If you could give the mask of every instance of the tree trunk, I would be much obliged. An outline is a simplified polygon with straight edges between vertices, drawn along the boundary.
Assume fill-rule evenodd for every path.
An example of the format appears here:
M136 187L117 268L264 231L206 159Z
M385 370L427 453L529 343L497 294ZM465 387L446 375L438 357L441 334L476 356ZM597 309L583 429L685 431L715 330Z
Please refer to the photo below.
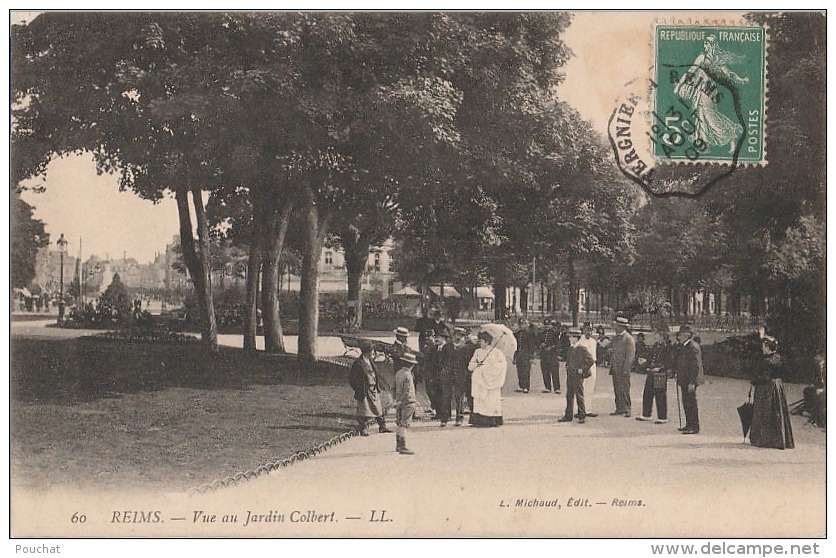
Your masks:
M258 226L254 215L247 268L246 285L246 299L245 304L246 312L245 316L243 348L245 352L254 353L257 349L256 345L257 329L257 305L259 277L262 257L262 244Z
M569 293L570 299L569 301L573 328L578 326L579 302L579 284L577 275L573 260L571 258L568 263L569 281Z
M293 205L292 203L285 203L281 210L275 212L268 223L268 231L269 235L265 240L262 269L262 302L263 322L265 341L265 350L270 353L285 353L280 314L280 301L279 294L281 270L279 263L286 237Z
M348 301L354 303L354 317L358 326L362 328L362 281L366 263L368 256L368 251L362 252L355 243L351 254L347 248L345 256L346 260L348 296Z
M520 288L520 306L522 314L528 316L528 288L526 284Z
M217 333L214 321L214 311L210 285L207 285L206 276L202 271L201 259L199 256L192 230L192 223L188 198L189 187L183 186L175 189L175 197L178 209L181 251L186 266L195 288L202 336L203 341L211 352L217 352ZM208 247L204 253L208 255ZM199 195L196 199L202 201Z
M603 288L599 283L598 302L598 308L599 318L602 314L602 309L604 305L603 298Z
M212 352L218 352L217 326L213 302L211 279L211 260L208 223L202 197L202 190L194 185L191 189L193 205L197 222L198 241L196 253L199 267L199 275L201 276L202 288L197 294L198 298L203 300L203 305L205 312L201 335L203 340L209 347Z
M499 321L504 319L504 314L507 304L506 291L507 285L498 280L495 280L494 285L494 294L495 298L494 303L494 316L495 320Z
M302 261L300 293L300 305L298 355L298 363L301 367L313 365L317 359L317 352L316 345L318 333L319 302L318 283L319 261L322 245L327 227L316 203L313 186L309 184L304 187L305 198L302 213L303 226L302 237L303 252Z
M345 260L347 275L347 300L354 303L354 317L358 326L362 328L362 280L371 247L370 242L363 234L347 231L341 236L343 248L345 252Z

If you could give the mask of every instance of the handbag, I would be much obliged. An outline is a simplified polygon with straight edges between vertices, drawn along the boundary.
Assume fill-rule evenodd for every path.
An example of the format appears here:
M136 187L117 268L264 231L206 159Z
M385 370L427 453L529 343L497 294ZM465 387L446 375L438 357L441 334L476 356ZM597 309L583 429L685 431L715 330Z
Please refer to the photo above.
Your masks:
M653 375L653 386L654 390L666 390L667 384L667 372L663 369L658 369L654 368L651 372Z

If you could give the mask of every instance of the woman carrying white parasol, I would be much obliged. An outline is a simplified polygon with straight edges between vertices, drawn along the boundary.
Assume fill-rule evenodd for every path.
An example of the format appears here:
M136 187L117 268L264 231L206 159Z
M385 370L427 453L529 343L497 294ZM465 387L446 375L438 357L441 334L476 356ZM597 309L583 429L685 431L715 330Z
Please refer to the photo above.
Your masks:
M473 411L470 418L470 425L480 427L493 427L502 425L503 421L501 405L501 389L505 382L507 367L507 360L501 349L497 349L497 344L508 336L504 332L496 339L483 327L478 334L479 346L476 350L467 368L472 372L471 392L473 397Z

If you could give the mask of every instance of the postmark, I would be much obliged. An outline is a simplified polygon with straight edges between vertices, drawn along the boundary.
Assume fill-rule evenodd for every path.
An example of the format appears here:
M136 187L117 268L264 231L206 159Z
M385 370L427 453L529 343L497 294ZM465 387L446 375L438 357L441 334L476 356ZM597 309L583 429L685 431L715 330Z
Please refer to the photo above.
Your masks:
M732 163L761 165L766 163L765 134L766 80L766 31L765 27L680 25L657 25L654 38L655 72L653 95L654 109L650 135L654 156L660 161L674 163Z

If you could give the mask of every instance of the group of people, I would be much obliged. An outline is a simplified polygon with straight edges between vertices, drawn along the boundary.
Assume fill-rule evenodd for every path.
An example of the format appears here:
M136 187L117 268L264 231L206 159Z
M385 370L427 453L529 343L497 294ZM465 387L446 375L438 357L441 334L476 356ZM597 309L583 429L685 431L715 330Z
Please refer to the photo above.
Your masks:
M697 390L705 381L701 347L690 325L680 326L673 340L669 332L661 332L659 340L649 347L631 334L629 320L620 316L614 323L615 334L607 337L601 328L594 334L593 323L586 322L581 329L569 329L548 319L541 330L521 319L516 333L517 349L513 357L518 376L518 392L530 393L531 362L539 355L545 393L561 394L560 367L565 362L566 408L559 422L585 421L597 416L592 405L598 364L606 362L612 380L615 409L610 416L632 417L631 374L639 369L646 373L641 410L635 420L665 424L668 420L667 388L669 380L675 379L686 421L679 429L685 435L700 434L700 423ZM368 435L366 424L371 418L377 421L381 432L389 432L378 395L390 388L397 413L397 452L412 454L406 446L406 433L417 410L416 382L424 384L434 416L443 428L453 419L460 427L469 408L471 426L502 426L501 390L506 380L507 361L503 352L495 347L493 335L483 330L474 336L462 327L449 328L437 314L420 322L419 351L412 350L407 344L409 329L400 327L394 331L397 340L387 351L396 371L392 386L387 386L376 370L371 342L361 341L361 355L353 364L350 382L354 389L361 435ZM755 395L755 418L750 439L753 444L769 447L794 447L787 406L778 372L780 360L774 339L763 345L765 358L762 377L753 380ZM654 403L656 407L656 421L652 417Z
M357 402L356 411L361 436L369 435L367 424L374 418L381 433L392 432L387 426L381 394L390 391L396 412L396 452L409 455L414 453L406 445L407 430L418 409L416 382L424 384L434 416L444 428L452 419L455 410L455 426L463 426L465 414L469 411L469 425L476 427L493 427L502 425L501 390L506 378L507 362L503 353L494 346L492 334L482 331L475 335L461 327L450 328L437 316L425 323L426 327L419 335L420 352L413 351L406 343L410 334L408 328L400 327L395 330L395 342L388 348L386 357L391 360L396 371L391 386L383 377L375 364L373 343L367 340L360 340L360 355L353 364L348 378Z
M701 351L690 326L682 326L676 336L676 343L672 342L669 333L665 332L657 343L648 348L644 343L643 334L636 340L629 331L630 324L628 318L618 317L614 323L615 334L611 337L606 335L601 325L594 334L593 324L587 321L581 329L567 329L548 320L539 336L539 352L545 392L560 393L559 372L560 363L565 361L567 409L559 422L571 422L576 417L581 424L588 418L597 416L592 407L598 364L608 365L613 387L615 409L609 415L632 417L631 374L640 368L647 372L642 404L642 414L635 418L640 421L652 421L652 408L655 401L657 409L657 424L667 423L667 379L675 377L681 390L686 423L680 430L685 434L697 434L700 430L699 415L696 395L697 389L704 381ZM518 392L529 393L531 361L534 357L534 348L538 346L535 326L522 321L517 334L519 348L515 360L519 377Z

